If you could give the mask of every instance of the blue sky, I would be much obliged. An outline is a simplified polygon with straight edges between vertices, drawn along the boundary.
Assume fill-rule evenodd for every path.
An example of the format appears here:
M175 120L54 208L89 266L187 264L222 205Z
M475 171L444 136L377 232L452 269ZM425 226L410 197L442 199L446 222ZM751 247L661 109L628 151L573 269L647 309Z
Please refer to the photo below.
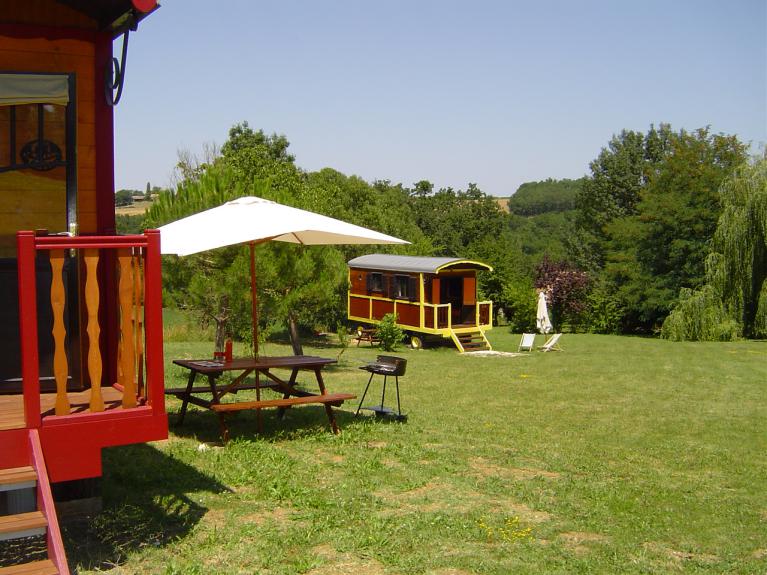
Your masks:
M674 129L710 126L712 131L737 135L758 150L767 143L767 2L763 0L543 0L539 1L441 0L220 0L161 0L162 7L146 19L130 38L124 95L116 110L116 188L144 189L147 184L167 186L180 149L201 155L204 143L224 144L230 126L246 119L253 128L287 135L298 165L309 171L329 167L370 180L385 179L409 185L421 179L463 190L472 181L490 195L511 195L522 182L550 178L576 178L588 173L588 166L613 135L624 128L645 131L654 123L669 122Z

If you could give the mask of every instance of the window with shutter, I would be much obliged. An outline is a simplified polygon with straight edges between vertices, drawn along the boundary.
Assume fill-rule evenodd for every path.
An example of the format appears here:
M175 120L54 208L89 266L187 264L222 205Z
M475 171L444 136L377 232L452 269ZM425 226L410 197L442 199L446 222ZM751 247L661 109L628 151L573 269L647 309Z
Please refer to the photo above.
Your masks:
M414 277L409 277L408 282L408 297L411 301L419 299L418 278Z

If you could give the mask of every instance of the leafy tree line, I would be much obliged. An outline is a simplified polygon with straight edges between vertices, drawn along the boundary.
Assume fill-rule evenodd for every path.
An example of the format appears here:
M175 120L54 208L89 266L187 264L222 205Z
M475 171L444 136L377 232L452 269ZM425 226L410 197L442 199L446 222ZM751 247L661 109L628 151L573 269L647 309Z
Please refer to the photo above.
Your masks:
M508 208L511 213L522 216L527 216L553 212L563 212L575 210L576 197L583 185L583 179L573 180L568 179L554 180L550 178L544 181L523 183L508 201Z
M698 290L707 284L706 263L723 205L718 188L747 159L746 148L736 137L710 133L706 128L692 132L672 130L670 126L651 127L646 134L626 130L613 137L590 165L590 174L583 179L526 183L509 201L509 215L474 183L464 189L436 188L426 179L407 187L384 180L371 182L327 168L311 173L298 168L285 136L263 134L244 123L234 126L220 152L201 165L182 162L178 187L157 199L147 215L149 225L156 226L241 195L256 195L334 217L412 241L410 246L348 246L300 247L272 242L258 246L259 313L264 334L286 325L294 335L301 329L333 329L343 322L346 311L346 260L371 251L468 257L492 264L495 272L480 274L480 297L492 299L515 330L534 328L536 288L548 291L556 329L581 329L601 332L652 333L658 330L684 290ZM219 327L218 334L249 338L248 250L236 247L167 262L164 267L167 302L197 310Z

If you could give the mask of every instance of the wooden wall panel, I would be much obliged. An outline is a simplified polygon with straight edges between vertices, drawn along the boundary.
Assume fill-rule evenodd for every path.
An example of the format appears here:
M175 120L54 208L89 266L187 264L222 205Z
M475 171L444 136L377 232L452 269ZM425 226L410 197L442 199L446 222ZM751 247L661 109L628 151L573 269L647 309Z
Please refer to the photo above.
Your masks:
M393 301L379 300L373 300L372 309L372 318L378 320L382 319L385 314L389 313L393 313Z
M19 38L0 35L0 71L74 73L76 77L76 100L78 123L76 130L77 138L77 190L78 232L97 232L96 213L96 176L95 119L95 45L92 41L81 39L64 39L50 40L43 38ZM47 0L12 0L3 3L0 9L0 20L9 21L2 16L9 6L16 6L26 17L38 10L58 10L62 6Z
M349 314L353 316L365 318L369 318L370 309L369 304L369 300L367 298L351 297L349 304Z
M473 275L465 275L463 283L463 305L472 306L476 303L476 276L472 274Z
M431 282L432 288L431 303L436 304L441 304L440 295L440 277L434 277Z
M29 25L51 25L54 21L58 26L96 30L97 25L95 21L67 6L51 0L1 0L0 5L0 22L7 23Z
M397 307L398 323L405 325L416 327L420 327L420 309L418 304L407 304L397 301Z
M426 307L424 310L424 323L425 327L430 328L434 328L434 308L430 307Z
M352 294L358 294L363 295L367 294L367 271L354 269L350 269L350 289Z

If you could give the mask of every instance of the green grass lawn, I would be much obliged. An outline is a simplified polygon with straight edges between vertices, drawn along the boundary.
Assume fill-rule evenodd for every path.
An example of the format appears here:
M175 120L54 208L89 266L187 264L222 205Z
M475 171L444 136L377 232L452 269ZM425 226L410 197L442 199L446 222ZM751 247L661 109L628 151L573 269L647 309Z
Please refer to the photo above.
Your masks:
M223 574L250 573L327 575L405 573L439 575L533 573L767 573L767 342L679 343L640 338L564 334L561 353L531 353L516 357L462 357L453 348L397 351L410 362L400 387L406 424L353 416L353 404L337 410L341 435L331 435L322 406L296 407L280 422L273 411L264 411L265 433L257 435L255 413L239 413L231 422L232 442L220 448L215 414L192 408L183 427L174 427L180 402L168 400L171 431L169 441L111 449L104 452L104 510L91 524L68 527L66 543L82 574L114 567L114 573ZM357 367L377 354L377 349L350 347L324 376L330 392L361 393L367 378ZM166 344L167 386L182 386L186 374L170 364L171 358L209 356L213 344L177 341ZM498 328L489 333L496 349L515 352L519 337ZM338 346L306 345L305 353L336 357ZM288 346L266 344L265 355L290 354Z

